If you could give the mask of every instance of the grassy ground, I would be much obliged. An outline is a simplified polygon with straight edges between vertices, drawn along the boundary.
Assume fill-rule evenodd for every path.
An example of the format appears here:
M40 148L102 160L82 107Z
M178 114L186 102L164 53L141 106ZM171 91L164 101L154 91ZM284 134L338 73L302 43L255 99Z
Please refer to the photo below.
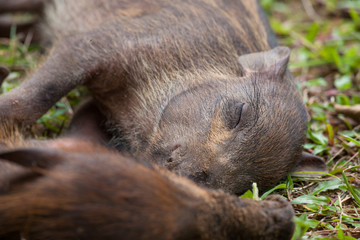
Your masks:
M360 239L360 172L359 168L360 134L360 127L359 123L341 114L335 113L334 104L347 105L360 104L360 1L332 0L290 0L286 1L260 0L269 15L271 25L277 34L281 45L289 46L293 50L290 67L301 90L311 118L307 135L307 142L304 147L308 151L325 159L329 168L329 174L316 178L300 178L288 177L287 181L277 186L275 192L282 194L292 202L297 215L296 220L297 226L293 239ZM40 60L40 51L38 47L19 43L14 37L12 40L0 39L0 65L4 65L10 68L11 74L1 88L2 92L6 92L15 87ZM59 102L31 128L27 131L29 135L42 138L56 137L68 123L73 113L73 107L77 105L86 93L83 89L73 91Z
M292 203L296 212L297 228L293 239L360 239L360 170L359 166L360 134L360 127L359 123L341 114L335 113L334 104L347 105L360 104L360 1L332 0L320 0L316 1L302 0L283 1L263 0L262 3L269 15L271 25L277 34L280 44L289 46L293 51L290 68L299 84L311 118L307 134L308 140L304 147L308 151L325 159L329 168L329 173L320 178L297 179L289 177L287 181L279 187L284 187L283 193Z
M0 38L0 66L5 66L9 68L11 72L10 74L0 88L0 92L3 93L7 92L14 88L22 82L41 61L42 55L42 49L38 46L21 42L14 36L17 28L14 28L11 35L11 39ZM81 100L87 96L87 91L83 86L70 92L68 96L63 98L43 116L30 129L26 129L25 133L31 137L40 138L53 138L61 134L68 124L74 112L73 108L77 106L81 101Z

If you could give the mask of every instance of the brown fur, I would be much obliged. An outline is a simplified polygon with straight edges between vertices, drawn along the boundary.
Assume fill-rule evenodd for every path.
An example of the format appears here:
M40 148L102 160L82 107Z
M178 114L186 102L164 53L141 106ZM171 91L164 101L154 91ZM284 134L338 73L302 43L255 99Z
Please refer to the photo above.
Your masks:
M174 0L170 1L124 0L55 0L53 4L48 4L42 32L45 40L53 44L45 61L35 73L19 87L0 97L0 117L26 123L36 120L60 98L76 86L83 84L89 88L99 108L108 121L108 129L113 137L112 142L119 150L126 151L137 157L146 159L205 185L240 194L257 181L262 191L272 186L293 168L301 154L301 146L303 142L307 116L303 104L290 75L286 70L289 53L284 47L271 50L277 44L256 0ZM254 56L248 53L260 52Z
M155 166L144 166L136 160L125 157L93 143L76 139L70 148L71 138L44 142L41 146L16 148L0 152L0 239L45 239L49 240L78 239L140 239L167 239L171 240L212 239L290 239L293 231L293 212L291 207L285 200L274 196L265 201L255 201L247 199L240 199L220 191L213 191L198 187L194 183Z

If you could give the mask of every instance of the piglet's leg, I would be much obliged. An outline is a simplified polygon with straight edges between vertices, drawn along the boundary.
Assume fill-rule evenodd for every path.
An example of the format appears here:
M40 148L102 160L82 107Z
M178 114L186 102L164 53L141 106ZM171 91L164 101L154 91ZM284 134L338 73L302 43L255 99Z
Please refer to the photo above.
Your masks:
M18 87L7 93L0 96L0 121L14 121L15 123L30 124L39 118L61 98L78 85L84 84L100 74L102 66L102 59L106 59L102 53L103 46L100 46L99 38L96 33L90 33L64 39L55 45L40 68L28 79Z

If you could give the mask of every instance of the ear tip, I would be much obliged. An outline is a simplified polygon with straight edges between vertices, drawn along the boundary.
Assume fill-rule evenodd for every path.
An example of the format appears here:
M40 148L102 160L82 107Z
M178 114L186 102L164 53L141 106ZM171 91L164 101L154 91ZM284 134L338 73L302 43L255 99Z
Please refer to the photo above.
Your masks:
M280 49L288 51L290 51L290 48L286 46L277 46L273 49Z
M283 46L278 46L274 48L269 50L268 50L246 54L239 56L238 59L243 75L255 72L265 71L272 72L278 76L283 76L286 71L287 67L290 57L290 48Z
M285 46L278 46L273 49L271 50L276 52L280 55L290 55L291 50L289 50L291 49Z

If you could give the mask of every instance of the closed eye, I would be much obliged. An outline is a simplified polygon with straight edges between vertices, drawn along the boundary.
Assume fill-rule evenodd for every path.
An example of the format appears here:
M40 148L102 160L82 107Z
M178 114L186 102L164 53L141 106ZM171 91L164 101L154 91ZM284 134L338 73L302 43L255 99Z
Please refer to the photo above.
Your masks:
M236 99L230 99L225 97L218 102L217 109L221 108L220 109L220 114L222 122L224 125L223 126L230 130L231 130L235 129L240 127L238 126L243 126L242 122L245 122L242 120L246 120L246 114L249 104L247 103L242 103L240 99L240 101Z
M233 126L230 128L233 129L235 128L240 124L241 120L241 119L243 108L245 104L243 103L241 104L236 104L235 108L234 119L235 120Z
M245 104L244 103L240 103L233 101L229 101L226 106L224 110L224 114L226 126L230 129L236 129L241 122L241 121L243 110Z

